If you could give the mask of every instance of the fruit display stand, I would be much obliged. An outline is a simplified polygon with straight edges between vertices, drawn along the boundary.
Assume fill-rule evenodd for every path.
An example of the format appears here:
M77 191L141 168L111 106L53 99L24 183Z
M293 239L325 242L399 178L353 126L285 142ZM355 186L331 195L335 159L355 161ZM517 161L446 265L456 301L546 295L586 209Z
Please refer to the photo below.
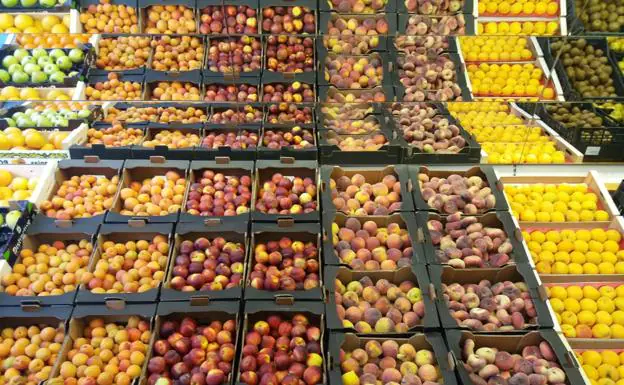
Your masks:
M31 150L27 149L21 150L6 150L0 151L0 159L4 159L8 163L12 163L17 164L21 163L30 164L44 164L53 159L59 160L69 158L69 149L73 144L78 143L86 138L87 129L87 125L83 123L79 127L72 130L65 128L62 131L71 131L61 142L61 149L47 150ZM54 132L59 132L60 130L50 132L43 131L47 134L54 134Z

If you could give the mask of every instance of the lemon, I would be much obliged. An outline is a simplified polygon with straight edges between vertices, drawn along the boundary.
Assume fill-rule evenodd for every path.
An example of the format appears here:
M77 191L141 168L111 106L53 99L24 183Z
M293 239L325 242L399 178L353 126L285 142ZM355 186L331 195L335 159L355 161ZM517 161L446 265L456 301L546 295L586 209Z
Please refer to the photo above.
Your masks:
M551 230L546 233L546 239L547 241L555 243L555 244L560 242L561 241L561 237L559 232L554 230Z
M565 215L560 212L555 212L551 214L551 222L553 222L560 223L565 222Z
M564 306L563 301L562 301L558 298L551 298L549 301L554 312L559 313L563 311L564 310Z
M588 311L592 313L594 313L598 310L597 305L595 301L589 298L582 298L579 303L581 307L582 311Z
M613 264L608 262L603 262L599 264L598 267L600 274L607 274L605 275L611 274L615 274L615 268Z
M596 367L586 364L587 365L583 365L582 367L585 373L590 380L598 380L599 376Z
M574 230L566 229L565 229L561 231L560 234L562 240L568 240L572 242L573 242L577 239L576 238Z
M580 310L580 305L578 301L576 299L567 297L564 301L564 306L566 310L571 312L575 314L579 312Z
M613 264L615 264L617 261L617 257L614 253L607 251L605 251L600 254L602 262L607 262Z
M616 296L619 298L624 298L624 285L619 285L615 288ZM624 310L624 309L620 309L623 310ZM623 363L624 365L624 362Z
M603 379L609 379L613 381L617 381L619 378L619 374L614 366L606 363L604 363L598 367L598 373L602 380Z
M594 252L601 253L604 249L604 244L598 241L592 240L590 241L589 242L589 250L593 251Z
M619 250L616 255L617 255L618 259L618 260L623 261L624 261L624 250Z
M620 360L618 356L618 354L613 351L609 350L603 350L601 353L602 362L603 364L607 364L615 368L616 367L620 365Z
M624 261L620 261L615 264L615 270L616 274L624 274Z
M584 253L580 252L575 250L570 253L570 261L573 263L582 264L586 262L586 258Z
M564 252L568 253L574 250L574 244L572 241L568 240L562 240L557 246L557 247L560 252Z
M539 253L543 250L542 249L541 245L537 242L533 241L529 241L527 244L529 250L534 252Z
M568 295L566 290L564 287L560 286L552 286L549 291L550 295L550 298L556 298L562 301L566 299Z
M568 324L564 324L560 326L563 333L566 338L576 338L576 331L573 326L572 326Z
M601 324L610 325L614 322L610 314L605 311L599 311L595 313L595 321ZM580 316L579 319L580 321Z
M581 208L585 210L594 211L596 211L597 207L596 203L592 201L584 201L582 202L581 203Z
M577 315L578 321L581 324L589 326L593 326L596 322L597 317L591 312L586 310L582 310L584 311L580 311Z
M610 229L606 231L606 235L608 240L614 241L618 243L621 241L621 235L618 231L613 229Z
M568 266L569 275L570 274L583 274L583 267L581 264L577 263L570 263Z
M620 311L624 311L624 297L619 296L613 300L615 307Z
M585 285L584 287L583 285L583 296L587 299L592 300L593 303L601 297L600 292L594 287L589 285ZM598 309L594 310L595 311Z
M541 274L551 274L552 272L552 268L551 264L544 262L537 262L535 267L537 272Z
M568 298L572 298L578 301L580 301L583 297L583 290L581 286L575 285L571 285L573 286L568 286L566 290Z
M536 220L536 215L534 211L529 209L525 209L527 210L522 211L520 215L520 220L522 221L531 222L535 222Z
M560 262L562 262L568 264L570 260L570 257L568 253L563 251L559 251L553 256L555 257L555 261Z
M595 228L590 231L590 232L592 240L599 242L604 242L608 239L606 231L600 228Z
M537 230L539 231L534 231L529 234L530 240L539 243L537 244L542 243L546 240L546 238L545 234L541 231Z
M577 325L578 321L576 314L570 311L565 310L567 311L562 312L561 315L561 321L564 325L565 324L573 326L573 327Z
M553 274L568 274L569 272L569 268L567 264L567 263L562 262L558 261L553 264L552 269Z
M615 310L615 306L613 302L610 298L603 296L598 299L597 304L599 310L608 312L609 313L613 312Z
M602 210L598 210L596 211L595 212L595 220L598 221L608 221L609 219L609 215L606 211Z
M1 187L5 187L10 185L13 179L13 176L9 171L5 170L0 170L0 185Z
M611 337L611 330L608 325L600 324L595 324L592 328L592 334L594 338L600 338L602 339Z
M607 297L608 299L612 299L616 298L617 294L615 288L611 286L608 286L604 285L606 286L602 286L598 289L601 294L601 296ZM610 312L612 311L611 309Z
M583 270L584 274L598 274L598 268L596 264L590 263L589 262L584 264L583 265Z
M584 364L589 366L593 368L598 368L602 363L602 355L596 351L594 350L587 350L581 354L583 361ZM585 369L585 367L582 368Z
M594 219L594 214L592 211L586 210L582 210L580 213L580 219L582 222L586 222L593 221Z
M618 242L611 240L608 240L604 241L604 250L614 253L618 253L616 252L619 251L619 246Z
M589 230L583 229L576 231L575 235L577 240L581 240L587 242L589 242L592 238L592 234Z
M623 339L624 337L624 326L623 326L619 324L613 324L615 325L611 325L610 334L611 332L611 337L617 339Z

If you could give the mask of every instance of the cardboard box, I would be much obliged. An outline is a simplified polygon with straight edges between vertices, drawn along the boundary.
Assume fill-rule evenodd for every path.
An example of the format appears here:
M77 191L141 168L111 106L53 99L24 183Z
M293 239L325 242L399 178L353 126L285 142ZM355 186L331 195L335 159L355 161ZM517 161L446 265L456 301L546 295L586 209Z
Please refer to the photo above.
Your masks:
M234 321L236 329L232 333L233 340L230 344L235 350L238 345L240 321L239 317L240 305L239 301L228 301L230 302L207 303L199 305L186 302L162 302L158 304L153 324L153 338L144 360L149 363L150 359L157 356L154 351L154 342L160 339L165 339L160 333L162 324L167 321L174 321L179 322L188 317L196 321L199 327L209 325L215 321ZM141 377L141 385L151 377L159 378L161 373L151 375L147 369ZM224 384L231 384L236 372L233 360L231 361L231 372ZM199 329L195 332L199 334Z
M331 180L337 181L339 178L344 177L351 179L354 175L359 174L365 177L365 183L372 185L382 182L384 178L389 175L394 176L400 185L400 192L401 206L399 211L410 212L414 211L414 206L411 195L409 194L408 185L409 178L406 166L400 165L392 165L383 167L348 167L332 166L322 166L320 170L321 174L321 197L324 210L336 210L333 200L331 188ZM349 215L344 209L339 211ZM371 196L369 200L374 201L374 196Z
M216 291L212 290L186 291L181 291L171 288L170 283L173 276L173 272L179 252L181 243L186 240L194 241L203 236L211 241L218 237L222 237L228 242L234 242L243 244L244 252L241 262L245 269L246 256L249 252L249 246L247 230L247 223L236 219L232 220L224 217L225 218L209 218L204 222L180 223L176 225L176 231L174 235L166 276L161 289L160 301L182 301L189 302L191 305L209 303L207 301L243 299L244 270L241 274L240 284L234 287ZM211 257L217 260L219 256L215 255Z
M130 220L138 219L152 223L177 223L180 210L165 215L157 216L142 216L126 215L120 214L124 204L120 196L121 189L129 187L132 182L141 182L145 179L160 176L164 177L168 171L175 171L179 173L180 177L186 179L185 192L184 197L180 206L186 201L186 197L188 193L188 174L189 161L175 160L168 160L162 157L154 156L147 160L127 160L122 171L119 192L112 207L107 214L105 219L105 223L126 223Z
M498 212L492 212L479 216L475 216L478 223L482 224L484 229L489 228L502 229L512 246L513 250L509 254L510 260L504 265L513 264L529 265L529 268L534 268L533 261L524 244L521 232L516 226L509 212L500 211ZM440 245L434 245L432 241L431 231L428 226L428 222L432 220L440 221L444 227L448 217L432 212L417 212L416 217L419 231L421 231L424 237L424 242L422 246L426 256L428 264L435 265L449 265L449 263L441 261L437 254L440 249ZM443 229L440 233L442 237L450 233ZM484 267L491 267L488 261L485 261ZM471 217L464 214L463 218ZM494 251L489 254L495 254Z
M364 349L366 344L370 341L377 341L382 344L389 340L396 341L400 347L404 344L412 345L416 351L425 350L433 352L435 363L440 369L439 375L442 382L446 385L457 385L455 366L455 362L449 352L442 334L438 332L417 333L412 335L400 337L364 336L359 336L356 334L331 332L329 336L329 376L331 384L342 384L342 376L343 372L340 367L340 351L351 352L357 349Z
M412 192L415 204L417 210L438 212L433 208L423 199L419 179L419 174L425 174L430 178L436 177L439 178L446 178L453 174L457 174L467 178L474 176L480 176L487 187L489 187L496 200L495 207L489 210L482 210L477 214L483 214L489 211L509 211L509 206L503 192L503 186L500 182L493 168L490 166L481 165L472 167L465 171L445 170L443 171L431 170L425 166L408 166L408 170L410 177L410 182L411 186L408 186Z
M252 207L252 201L255 194L255 184L253 184L254 168L254 161L231 161L229 157L218 157L211 161L191 161L190 168L188 176L189 180L189 186L179 219L180 222L204 222L222 218L228 221L233 220L238 220L245 223L241 224L240 228L247 228L247 223L249 220ZM193 191L192 186L200 181L205 170L210 170L216 173L222 173L225 177L234 176L238 177L247 176L252 179L252 185L250 188L251 196L245 205L248 209L246 212L233 216L219 217L213 217L189 214L187 205L189 194Z
M2 169L10 172L15 177L22 177L29 180L38 179L38 180L32 192L28 201L37 207L46 198L43 196L44 182L45 176L53 172L56 168L56 161L50 161L45 164L41 165L11 164L3 164Z
M451 316L449 302L446 301L443 286L458 283L462 285L471 284L478 284L484 280L488 281L493 285L500 282L523 282L526 286L536 311L535 323L526 323L522 330L542 328L552 328L555 322L546 304L547 298L544 290L540 286L534 272L526 266L510 265L497 269L484 268L478 269L455 269L449 266L437 266L429 265L428 269L431 281L436 291L436 303L442 327L446 329L457 329L472 330L469 328L461 325ZM476 333L485 332L495 334L501 334L520 331L512 327L501 330L503 326L495 331L473 330Z
M605 340L593 339L589 341L586 341L582 339L571 339L567 340L565 337L561 336L562 340L568 349L574 352L573 356L577 361L577 365L582 376L585 385L590 385L592 382L587 375L581 365L576 356L576 354L581 354L585 351L590 350L601 352L606 350L615 352L620 354L624 351L622 343L622 340Z
M265 135L267 131L286 133L290 133L293 128L292 124L284 125L278 124L276 125L265 123L259 141L259 145L257 149L257 155L258 159L278 160L282 157L291 157L297 160L306 160L317 161L318 148L316 142L316 131L313 127L305 128L310 124L303 124L295 126L301 128L310 132L312 136L311 146L306 148L296 148L292 145L288 146L283 146L276 149L267 147L264 143Z
M42 196L45 201L50 201L58 191L62 183L76 176L92 175L98 177L104 177L110 180L114 177L120 175L123 164L122 160L101 160L96 156L88 156L81 160L65 160L58 162L58 168L44 175L40 183L42 184ZM87 223L102 224L108 210L105 210L99 214L88 217L70 219L75 223ZM36 216L35 221L40 221L44 224L50 224L58 219L47 216L43 209L39 206L43 210L40 214ZM117 194L110 199L114 202L117 197Z
M99 225L85 223L81 224L76 224L69 222L56 222L52 225L39 223L34 223L29 226L24 236L10 249L5 252L5 259L12 266L21 261L19 256L22 250L25 249L36 251L40 245L45 244L51 245L56 241L61 241L66 244L71 243L77 243L81 240L86 240L93 244ZM0 293L0 306L43 305L73 305L78 289L60 295L38 296L15 296L9 295L4 292ZM6 270L2 273L7 274L11 272ZM89 258L89 262L93 258L93 254Z
M373 284L383 279L388 280L389 282L398 286L405 281L409 281L415 284L421 291L422 301L424 302L425 314L420 323L411 328L406 332L411 333L426 330L438 329L440 326L440 322L435 304L435 290L429 279L425 265L415 265L411 267L405 267L392 271L354 271L345 267L329 266L325 268L325 282L328 294L326 304L327 327L332 330L357 333L357 329L345 326L345 325L338 315L335 294L339 290L336 285L336 281L340 281L346 288L349 282L358 281L366 277L371 279ZM404 333L393 332L385 334L372 333L385 336L391 336L404 335Z
M283 219L290 220L297 222L318 222L320 219L320 201L319 188L320 184L317 161L301 161L290 158L280 158L280 161L272 160L259 160L256 164L256 169L254 177L254 196L252 200L252 205L251 220L261 222L276 222ZM316 203L316 210L308 213L294 214L272 214L260 212L256 208L256 203L259 198L261 187L265 182L270 181L274 173L281 173L285 178L294 179L294 177L311 178L316 188L316 193L312 200Z
M318 301L322 301L324 297L323 275L322 268L324 266L321 253L320 230L319 225L315 223L299 223L295 224L294 221L278 221L278 224L268 223L255 223L252 225L251 240L246 267L245 286L245 300L273 300L283 302L289 301L293 303L301 300ZM279 242L282 237L289 237L292 241L311 242L317 247L317 259L319 269L317 273L319 281L319 286L308 290L303 289L291 291L281 290L271 291L267 290L257 289L251 286L250 273L255 270L255 249L258 244L265 244L271 241L275 241ZM312 258L304 257L306 260Z
M278 316L285 320L292 320L293 316L298 315L304 315L309 320L309 325L318 327L321 332L320 338L318 342L320 346L320 354L323 359L323 364L321 368L322 376L322 380L319 385L329 384L326 373L327 365L327 360L324 353L326 350L324 349L325 333L325 320L324 307L321 302L290 303L284 304L268 301L247 301L244 306L244 312L241 339L243 342L246 337L248 332L257 321L266 321L269 316ZM241 372L238 371L234 380L234 385L245 385L240 379ZM242 351L238 361L240 363L242 355Z
M523 349L528 346L536 346L544 341L548 343L555 354L556 360L566 374L566 385L582 385L583 382L580 370L576 365L578 364L572 352L566 348L560 336L553 330L542 329L535 331L531 331L522 334L512 335L476 334L470 331L452 330L446 330L444 334L450 351L456 363L455 366L457 369L459 382L465 384L475 383L469 378L469 373L463 364L467 358L463 353L463 347L468 339L472 339L475 343L474 350L483 347L494 348L505 351L511 354L521 354Z
M350 218L356 218L362 225L368 221L372 221L376 223L379 229L381 227L387 228L390 223L397 223L403 229L407 229L411 245L406 247L404 251L410 246L412 250L411 255L412 264L426 264L426 257L424 249L422 247L424 240L423 232L418 226L414 213L404 212L395 213L387 216L366 216L350 217L345 214L331 211L324 214L323 221L323 253L325 264L330 265L343 266L347 264L341 260L336 250L338 240L333 238L332 227L334 222L340 227L344 227L346 221Z
M620 215L611 197L597 171L591 170L584 176L545 175L531 176L505 176L498 178L501 186L500 191L503 191L503 185L507 184L512 185L559 184L586 184L588 187L588 192L593 192L598 198L597 209L606 211L609 215L609 220L618 215ZM534 227L541 226L548 226L554 222L529 222L519 221L523 227L530 226ZM509 206L506 196L505 197L505 203ZM581 223L588 223L586 222L578 222Z
M148 224L142 221L130 221L126 224L104 224L100 226L97 238L94 242L94 251L88 267L88 272L94 272L98 261L100 260L105 252L102 248L104 242L108 241L124 243L131 241L145 240L151 242L154 237L158 235L162 235L166 237L169 245L169 251L165 257L165 264L160 269L166 277L167 267L167 263L171 254L171 246L173 243L173 225L164 223ZM162 282L156 287L144 292L128 293L95 293L88 289L87 285L83 284L80 285L76 299L76 304L95 304L119 302L126 303L152 303L158 301Z

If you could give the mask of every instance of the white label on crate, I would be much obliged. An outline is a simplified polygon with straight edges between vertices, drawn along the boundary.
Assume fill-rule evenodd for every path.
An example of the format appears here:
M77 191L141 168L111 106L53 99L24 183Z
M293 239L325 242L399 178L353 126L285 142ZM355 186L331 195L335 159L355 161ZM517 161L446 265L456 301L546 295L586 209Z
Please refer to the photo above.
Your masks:
M585 151L585 155L587 155L594 156L599 155L601 147L599 146L588 146Z

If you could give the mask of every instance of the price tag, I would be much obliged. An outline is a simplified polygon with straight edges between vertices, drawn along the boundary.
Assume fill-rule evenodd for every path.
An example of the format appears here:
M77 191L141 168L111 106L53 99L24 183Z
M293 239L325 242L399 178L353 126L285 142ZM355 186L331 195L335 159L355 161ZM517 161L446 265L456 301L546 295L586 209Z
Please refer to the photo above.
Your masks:
M600 146L588 146L585 151L585 155L594 156L595 156L599 155L601 148Z

